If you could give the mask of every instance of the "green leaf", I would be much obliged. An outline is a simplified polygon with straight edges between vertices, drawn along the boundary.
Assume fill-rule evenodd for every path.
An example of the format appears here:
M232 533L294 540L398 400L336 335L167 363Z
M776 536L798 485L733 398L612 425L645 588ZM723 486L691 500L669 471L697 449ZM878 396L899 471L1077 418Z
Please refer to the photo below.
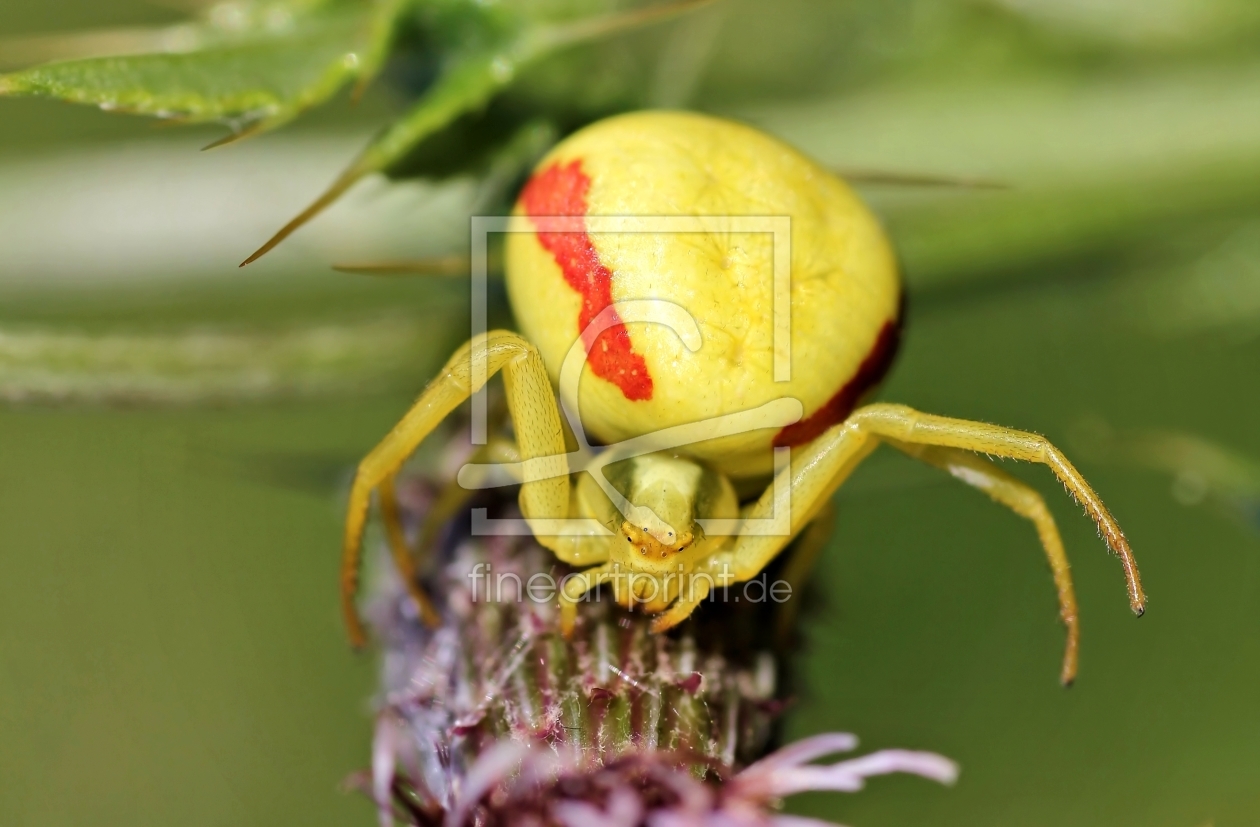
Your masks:
M235 30L211 23L196 27L192 39L207 45L192 52L92 58L56 63L0 76L0 95L39 96L98 106L104 109L194 122L219 121L251 133L283 124L307 108L324 101L352 78L370 76L382 62L401 2L386 0L377 4L321 9L295 15L285 6L267 23L263 17L247 19Z
M462 113L482 105L510 79L511 72L502 70L503 65L500 54L493 52L470 56L453 65L431 88L429 92L416 106L377 137L322 195L278 232L239 266L244 266L260 258L331 204L366 175L383 170L422 140L450 123Z
M484 108L496 94L510 85L522 69L542 57L564 47L654 23L709 4L712 0L673 0L666 3L569 21L523 24L519 32L489 47L469 48L452 56L438 79L415 106L374 140L325 192L242 263L243 267L257 260L329 206L361 179L370 174L385 171L401 161L424 140L450 125L463 114Z

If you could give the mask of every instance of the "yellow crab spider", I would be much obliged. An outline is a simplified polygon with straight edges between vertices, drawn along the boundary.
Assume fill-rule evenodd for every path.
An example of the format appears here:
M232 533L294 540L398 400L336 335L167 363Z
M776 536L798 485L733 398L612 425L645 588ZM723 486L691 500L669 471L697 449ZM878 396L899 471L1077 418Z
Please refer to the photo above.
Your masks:
M827 507L833 493L880 442L947 471L1033 523L1050 565L1068 638L1060 677L1067 684L1076 674L1079 628L1069 567L1054 519L1038 492L995 467L984 455L1045 464L1082 505L1123 565L1132 611L1142 614L1145 598L1129 543L1095 492L1059 450L1039 434L923 413L899 404L858 404L889 367L899 335L901 285L894 257L877 220L841 180L787 145L746 126L696 114L645 112L615 117L587 127L553 148L522 190L509 225L504 258L508 293L521 332L491 330L461 347L386 438L361 462L352 487L344 536L343 608L354 644L365 641L354 603L362 531L373 491L380 491L390 545L424 616L433 614L416 582L389 496L400 465L439 423L498 371L503 373L516 448L498 451L520 479L519 509L535 538L578 572L564 583L558 595L562 630L572 634L578 603L590 589L609 583L619 604L657 614L652 629L663 632L688 617L715 587L752 579ZM555 385L578 450L568 451ZM801 543L811 555L821 543L814 530ZM606 447L601 453L586 442L587 431Z

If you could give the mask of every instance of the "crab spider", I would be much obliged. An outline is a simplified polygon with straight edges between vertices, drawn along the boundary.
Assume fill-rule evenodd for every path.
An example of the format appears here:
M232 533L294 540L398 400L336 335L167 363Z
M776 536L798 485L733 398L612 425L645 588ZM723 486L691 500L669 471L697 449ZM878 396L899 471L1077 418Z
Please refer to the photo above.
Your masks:
M442 420L497 373L502 373L516 444L498 455L521 482L519 509L535 538L578 572L566 580L559 595L562 631L573 633L577 603L592 589L608 583L618 603L656 614L652 629L663 632L690 616L713 589L755 577L820 515L828 520L831 495L881 442L946 471L1032 523L1051 568L1068 637L1060 676L1066 684L1076 675L1079 627L1070 570L1054 519L1037 491L1000 470L982 455L1045 464L1085 509L1123 565L1131 609L1141 615L1146 601L1129 543L1095 492L1059 450L1040 435L994 425L933 415L895 404L858 405L888 369L899 336L901 288L895 261L877 221L842 181L787 146L750 128L700 115L650 112L619 116L585 128L552 149L523 189L508 230L505 259L508 293L521 333L497 330L476 337L459 349L388 436L361 462L352 487L344 536L343 607L353 643L365 640L354 604L361 537L373 490L381 493L387 538L423 617L433 616L415 576L389 495L401 464ZM826 535L814 529L797 545L803 561L788 568L799 575ZM484 475L468 465L459 480L471 486ZM567 450L561 408L578 447ZM606 448L597 452L586 439L588 430Z

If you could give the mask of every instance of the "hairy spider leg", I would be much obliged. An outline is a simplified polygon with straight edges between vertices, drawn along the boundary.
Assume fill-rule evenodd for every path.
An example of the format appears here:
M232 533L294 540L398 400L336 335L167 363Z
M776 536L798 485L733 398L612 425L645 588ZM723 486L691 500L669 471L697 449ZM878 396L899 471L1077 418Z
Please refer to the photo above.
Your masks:
M416 556L427 556L435 542L442 526L456 514L473 496L474 491L465 489L453 482L443 486L434 501L424 514L414 551L409 547L395 493L394 476L383 479L378 488L380 510L388 544L397 569L425 624L434 629L440 622L440 617L417 577ZM520 463L521 457L514 442L503 437L493 437L487 444L478 448L473 455L473 460L506 463Z
M571 636L576 624L578 602L582 600L587 593L618 576L614 563L606 563L568 576L564 580L558 596L561 634L566 638Z
M360 462L351 488L343 545L341 581L342 608L351 643L360 648L367 639L355 605L363 532L373 491L391 480L421 441L452 411L498 371L503 370L506 395L521 458L536 461L528 465L518 501L526 520L563 518L568 516L570 483L558 407L545 367L536 349L515 332L497 330L478 336L460 348L388 435ZM549 546L550 538L540 536L539 541Z
M755 577L813 517L819 507L881 440L899 447L926 446L944 449L957 449L958 453L918 454L918 458L972 475L955 474L1036 524L1059 587L1061 613L1068 628L1068 647L1063 666L1063 677L1069 681L1076 669L1075 600L1071 597L1070 580L1057 529L1048 534L1046 526L1054 527L1047 513L1044 520L1019 483L997 476L995 467L960 462L962 452L969 451L1047 465L1092 518L1110 549L1122 560L1131 608L1139 617L1144 611L1146 599L1133 553L1121 529L1091 487L1058 449L1040 435L994 425L926 414L902 405L876 404L861 408L796 453L788 470L792 499L791 530L788 536L739 536L730 549L715 556L715 564L730 565L735 582ZM749 518L764 518L772 514L775 504L771 489L746 511Z
M943 469L959 480L987 494L990 498L1031 522L1036 530L1051 570L1058 595L1060 617L1066 629L1067 638L1061 672L1061 683L1069 686L1076 676L1080 633L1077 604L1069 565L1057 525L1042 496L1027 484L1011 476L983 457L961 449L905 443L886 437L886 442L913 457Z
M388 545L397 570L424 623L432 629L440 624L440 618L428 595L418 581L416 567L406 539L397 502L393 474L382 479L378 487L379 503Z
M717 584L711 565L685 575L686 587L681 589L678 597L668 609L653 618L650 629L654 633L660 633L672 628L688 618L703 601ZM725 586L730 584L724 580L721 585Z

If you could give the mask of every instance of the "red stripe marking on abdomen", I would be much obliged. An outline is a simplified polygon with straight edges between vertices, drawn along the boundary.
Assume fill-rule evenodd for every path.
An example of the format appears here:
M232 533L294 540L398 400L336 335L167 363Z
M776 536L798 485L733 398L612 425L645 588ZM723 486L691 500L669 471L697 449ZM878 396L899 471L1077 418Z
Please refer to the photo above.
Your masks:
M579 159L565 164L555 163L533 176L523 189L521 201L527 215L532 219L562 216L574 216L572 231L562 232L537 232L538 241L552 255L568 284L582 296L582 304L578 319L578 329L582 333L588 356L588 363L595 375L617 385L627 399L634 401L650 400L652 396L653 384L643 357L634 352L628 330L618 317L616 323L592 339L587 339L585 331L592 320L613 303L611 291L612 272L602 264L588 233L583 218L588 212L587 195L592 180L583 172Z
M887 321L881 329L871 349L852 378L843 386L821 407L808 417L785 427L775 437L772 444L776 447L798 446L812 441L829 428L847 418L865 393L878 384L889 368L898 348L900 337L900 326L898 321Z

